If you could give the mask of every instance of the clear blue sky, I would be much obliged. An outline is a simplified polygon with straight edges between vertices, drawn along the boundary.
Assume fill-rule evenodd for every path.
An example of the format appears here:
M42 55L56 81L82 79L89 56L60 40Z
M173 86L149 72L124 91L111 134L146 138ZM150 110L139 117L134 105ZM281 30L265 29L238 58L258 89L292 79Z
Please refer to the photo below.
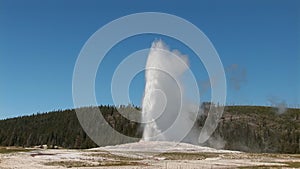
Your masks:
M241 89L235 89L233 84L228 83L228 104L246 104L265 105L269 104L268 98L275 97L279 100L283 100L288 104L293 106L300 105L300 1L286 0L278 1L274 0L224 1L219 0L213 1L192 2L188 1L106 1L80 1L52 0L36 1L28 0L24 1L0 0L0 118L4 118L73 107L72 96L72 75L75 62L79 52L86 41L92 34L102 26L113 20L126 15L139 12L163 12L173 14L183 18L191 22L201 29L213 43L220 56L225 68L229 68L234 64L238 65L239 70L246 72L246 76L241 79ZM205 70L188 47L173 39L159 35L140 35L124 40L108 53L98 72L96 83L97 100L99 104L112 104L110 93L110 79L115 67L129 54L137 50L150 47L151 43L154 39L161 38L174 49L178 49L190 57L192 70L196 72L199 84L206 80L207 76ZM134 79L131 86L130 95L133 103L140 105L144 87L143 72ZM204 91L203 100L209 99L209 91Z

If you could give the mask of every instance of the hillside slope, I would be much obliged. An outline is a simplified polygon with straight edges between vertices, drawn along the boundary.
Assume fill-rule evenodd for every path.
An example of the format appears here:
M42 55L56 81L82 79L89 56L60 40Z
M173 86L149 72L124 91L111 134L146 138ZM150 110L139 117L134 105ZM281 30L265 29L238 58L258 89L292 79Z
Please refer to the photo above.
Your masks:
M211 139L204 144L216 148L223 148L231 150L238 150L250 152L266 152L289 153L300 153L300 109L289 109L283 114L277 115L275 109L270 107L250 106L227 106L216 130ZM74 110L64 110L46 113L3 120L0 120L0 146L33 146L46 144L49 146L58 146L68 148L89 148L98 146L85 134L78 121ZM99 106L102 113L107 122L119 132L132 137L141 138L142 134L142 129L141 124L134 122L128 120L119 114L116 108L112 106ZM107 131L101 129L100 124L100 134L103 138L100 144L101 146L118 144L129 142L126 140L118 139L111 137ZM139 108L128 106L123 108L129 114L137 117L134 118L140 118ZM194 127L202 127L205 121L207 115L201 115ZM97 107L82 108L88 113L93 112Z
M227 106L225 109L222 117L217 128L212 137L207 143L210 146L218 148L217 146L221 143L225 149L236 150L248 152L263 152L267 153L271 152L276 153L300 153L300 109L287 109L285 113L281 114L277 114L277 110L271 107L253 106ZM200 127L201 125L201 119L200 121Z

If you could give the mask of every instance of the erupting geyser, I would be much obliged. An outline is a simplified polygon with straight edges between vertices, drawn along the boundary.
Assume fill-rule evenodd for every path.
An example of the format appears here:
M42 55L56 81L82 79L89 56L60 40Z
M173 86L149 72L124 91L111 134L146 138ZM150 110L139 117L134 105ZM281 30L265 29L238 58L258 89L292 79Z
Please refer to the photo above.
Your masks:
M198 111L199 95L195 79L188 66L188 60L187 56L183 55L177 50L170 51L168 47L160 40L153 42L153 43L148 56L145 75L146 81L144 96L142 106L142 120L145 124L143 138L144 141L182 141L184 137L188 134L193 126L196 119L196 115ZM193 142L192 138L188 138L189 142ZM197 136L195 136L195 140L197 140Z

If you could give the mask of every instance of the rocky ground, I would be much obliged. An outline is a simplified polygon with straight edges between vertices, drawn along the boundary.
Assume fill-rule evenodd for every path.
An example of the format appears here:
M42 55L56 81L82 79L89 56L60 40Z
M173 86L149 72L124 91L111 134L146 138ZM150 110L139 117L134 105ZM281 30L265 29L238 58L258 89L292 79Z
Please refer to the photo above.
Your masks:
M218 150L211 148L192 145L183 143L163 142L137 142L139 143L134 143L83 150L53 149L34 149L10 148L4 147L0 148L0 169L21 168L31 169L52 168L82 168L86 169L105 168L123 168L127 169L131 168L162 169L183 169L214 168L300 168L300 154L257 154L223 150Z

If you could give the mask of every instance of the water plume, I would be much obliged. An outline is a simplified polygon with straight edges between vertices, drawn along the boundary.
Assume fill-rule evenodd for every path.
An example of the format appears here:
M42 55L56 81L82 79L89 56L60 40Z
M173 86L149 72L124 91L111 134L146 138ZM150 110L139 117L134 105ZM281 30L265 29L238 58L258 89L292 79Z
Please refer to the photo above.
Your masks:
M183 139L193 126L196 119L192 114L198 112L198 105L196 100L199 99L197 87L194 77L190 71L188 64L188 60L187 56L183 55L177 50L171 51L162 40L158 40L153 42L147 59L145 77L146 81L143 101L142 106L142 121L145 122L143 136L143 140L148 141L180 141Z

